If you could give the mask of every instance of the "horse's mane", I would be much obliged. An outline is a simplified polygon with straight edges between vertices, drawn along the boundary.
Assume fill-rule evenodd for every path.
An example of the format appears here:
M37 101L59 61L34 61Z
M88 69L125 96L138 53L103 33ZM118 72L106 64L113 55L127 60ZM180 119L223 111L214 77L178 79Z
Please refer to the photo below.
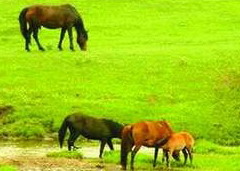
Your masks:
M77 18L74 25L76 31L78 36L82 33L85 37L86 40L88 40L88 34L84 27L83 21L82 20L80 16L78 17Z
M112 120L108 119L102 119L103 122L108 126L109 130L111 130L113 134L120 137L121 136L121 132L123 128L123 124L121 124Z

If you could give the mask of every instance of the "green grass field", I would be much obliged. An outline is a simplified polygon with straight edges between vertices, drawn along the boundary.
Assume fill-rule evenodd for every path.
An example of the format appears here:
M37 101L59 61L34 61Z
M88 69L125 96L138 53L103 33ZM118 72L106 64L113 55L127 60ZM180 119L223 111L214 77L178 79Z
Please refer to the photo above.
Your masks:
M193 171L227 171L225 170L234 171L238 171L240 167L239 166L239 162L238 162L240 158L239 151L239 147L238 150L230 155L224 154L211 153L203 154L194 154L194 159L192 164L190 164L188 160L187 165L183 165L183 161L184 161L183 157L181 157L181 161L177 162L173 160L171 160L171 169L167 169L166 163L162 163L161 158L162 160L162 156L159 154L156 168L153 168L152 165L153 159L153 155L145 154L141 153L141 150L136 156L134 165L136 170L160 170ZM109 152L105 154L104 158L104 162L107 163L112 163L119 164L120 152L118 151L116 152ZM130 168L130 156L129 154L128 161L128 168Z
M57 131L65 116L73 112L79 111L93 116L109 118L124 123L132 123L141 120L157 120L164 119L168 120L176 131L185 130L191 132L197 139L203 139L223 145L240 145L240 59L240 31L239 27L240 19L239 0L181 0L177 1L167 0L100 0L82 0L78 1L70 0L52 0L50 4L70 3L76 7L84 20L85 26L89 31L88 52L81 52L74 41L76 52L70 52L68 39L66 35L63 47L64 51L58 51L57 46L59 39L60 30L51 30L42 28L39 35L40 42L46 48L45 52L39 52L34 41L30 53L25 52L23 38L19 30L18 16L23 7L34 4L49 4L48 0L24 0L18 1L6 0L1 2L0 23L0 105L12 105L16 110L12 113L0 118L1 128L0 133L1 137L39 138L48 136Z

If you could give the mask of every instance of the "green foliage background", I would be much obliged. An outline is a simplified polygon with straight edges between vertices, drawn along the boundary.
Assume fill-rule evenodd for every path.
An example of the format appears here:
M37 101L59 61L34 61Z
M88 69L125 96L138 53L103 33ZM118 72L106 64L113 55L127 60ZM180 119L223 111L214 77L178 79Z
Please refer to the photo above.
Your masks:
M61 0L54 0L50 2L46 0L23 0L19 1L7 0L1 2L0 23L0 104L5 105L9 104L14 106L15 112L1 119L1 136L34 138L46 136L57 131L65 116L73 112L80 111L93 116L109 118L124 123L132 123L141 120L157 120L164 119L169 120L173 128L177 131L186 130L190 132L197 138L202 138L226 145L240 145L240 128L239 124L240 110L240 62L239 58L240 52L240 34L239 25L240 21L239 0L183 0L179 1L165 0L100 0ZM75 6L82 16L89 33L88 52L80 52L75 42L76 52L70 52L68 38L65 36L64 51L60 52L57 48L60 30L51 30L42 28L39 35L41 42L48 51L44 52L38 51L34 40L30 53L24 52L24 41L19 30L18 16L22 8L34 4L62 4L69 3Z

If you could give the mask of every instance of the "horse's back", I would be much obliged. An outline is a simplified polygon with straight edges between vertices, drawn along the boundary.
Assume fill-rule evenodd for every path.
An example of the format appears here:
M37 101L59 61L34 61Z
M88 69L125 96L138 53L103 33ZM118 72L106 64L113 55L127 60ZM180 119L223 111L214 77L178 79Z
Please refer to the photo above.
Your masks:
M161 147L164 149L170 150L171 149L175 150L179 150L183 149L186 145L186 144L184 136L183 136L179 133L173 133L169 138L169 139L165 145Z
M190 133L186 132L181 132L178 134L181 134L184 138L186 142L187 145L192 146L193 146L195 142L193 137Z
M97 118L82 114L78 113L67 116L69 117L68 118L68 121L72 126L75 129L81 132L81 134L87 138L94 139L100 139L104 137L106 138L111 137L116 137L113 133L109 124L109 121L107 121L104 119Z
M72 26L75 21L79 18L79 15L76 10L72 5L68 4L64 4L64 5L55 6L41 5L37 5L29 6L26 14L26 18L28 22L34 23L40 26L42 25L43 26L47 28L57 28L61 27Z
M46 13L44 14L48 13L65 12L66 14L66 12L70 13L68 12L72 12L76 13L77 11L75 7L69 4L65 4L61 5L33 5L28 7L29 10L32 10L37 12L38 13Z
M166 124L162 124L162 122L156 121L147 121L143 122L137 123L134 125L134 129L138 130L139 131L144 132L148 134L151 134L156 135L161 134L166 132L170 132L172 131L170 127L165 125Z
M132 135L134 139L135 144L141 144L147 146L154 146L158 141L168 137L169 135L170 137L171 131L168 127L166 127L158 122L154 121L146 121L144 122L140 122L133 125L132 131Z

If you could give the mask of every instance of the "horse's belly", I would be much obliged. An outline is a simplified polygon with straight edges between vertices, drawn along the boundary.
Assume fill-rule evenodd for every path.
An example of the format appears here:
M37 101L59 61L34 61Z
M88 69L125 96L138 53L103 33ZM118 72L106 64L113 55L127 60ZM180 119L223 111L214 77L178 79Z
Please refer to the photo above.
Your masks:
M43 27L50 29L56 29L62 27L61 25L47 24L42 24Z
M64 23L63 21L59 20L46 18L45 20L41 20L40 23L42 26L50 29L54 29L58 28L63 27Z
M102 139L100 137L96 136L83 135L85 138L90 139L97 140Z
M185 145L180 145L176 147L175 150L181 150L185 148Z
M83 136L88 139L99 140L103 138L104 138L108 137L106 135L96 134L91 133L91 134L86 133L82 133Z

